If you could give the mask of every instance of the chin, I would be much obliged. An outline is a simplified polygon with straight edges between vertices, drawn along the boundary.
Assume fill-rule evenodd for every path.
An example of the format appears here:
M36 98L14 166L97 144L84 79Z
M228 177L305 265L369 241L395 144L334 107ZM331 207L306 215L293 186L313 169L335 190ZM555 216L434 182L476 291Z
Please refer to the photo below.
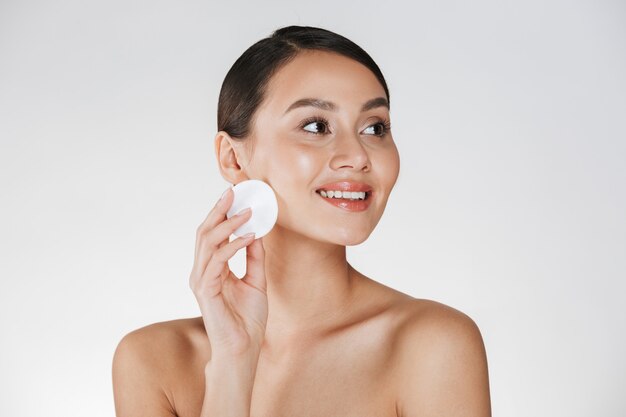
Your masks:
M360 244L367 240L368 236L361 239L356 240L342 243L345 246L355 246Z
M353 231L345 234L341 236L337 236L333 239L334 243L345 246L353 246L358 245L364 242L368 238L371 233L356 233Z

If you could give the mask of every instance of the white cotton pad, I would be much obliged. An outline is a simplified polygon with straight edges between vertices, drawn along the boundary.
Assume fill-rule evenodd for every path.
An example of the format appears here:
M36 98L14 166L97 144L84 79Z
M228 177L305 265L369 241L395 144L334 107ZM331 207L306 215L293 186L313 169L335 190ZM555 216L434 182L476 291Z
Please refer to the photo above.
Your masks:
M277 200L273 190L266 182L259 180L246 180L237 184L232 188L234 193L233 203L227 213L227 218L231 217L247 207L251 207L252 213L250 219L233 232L238 237L251 232L255 233L255 239L259 238L267 234L273 227L277 220L278 208Z

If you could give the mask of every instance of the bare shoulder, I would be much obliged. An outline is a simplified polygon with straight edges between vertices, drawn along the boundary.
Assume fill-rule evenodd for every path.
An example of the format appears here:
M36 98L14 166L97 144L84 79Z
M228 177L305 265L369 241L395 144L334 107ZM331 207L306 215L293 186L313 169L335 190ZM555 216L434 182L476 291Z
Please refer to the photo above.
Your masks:
M403 320L397 334L397 349L395 361L397 388L397 407L401 417L438 415L487 417L491 416L486 352L481 332L474 320L464 313L447 305L431 300L414 298L403 305Z
M167 368L180 359L189 359L189 355L195 353L196 346L194 344L196 338L201 335L203 328L198 328L198 324L203 324L195 318L186 318L153 323L134 330L126 334L118 344L115 355L132 352L134 355L141 356L142 361L149 362L153 365L155 370L167 372Z
M196 340L200 340L201 330L197 328L198 323L197 319L189 318L154 323L131 331L121 338L113 355L112 372L116 416L144 415L147 411L156 416L176 416L173 388L177 380L194 365L200 365L203 359Z
M474 320L466 314L450 306L431 300L413 298L404 304L404 320L400 336L405 339L405 343L412 348L422 348L435 347L439 350L447 344L458 346L460 342L463 346L482 344L482 338L480 330Z

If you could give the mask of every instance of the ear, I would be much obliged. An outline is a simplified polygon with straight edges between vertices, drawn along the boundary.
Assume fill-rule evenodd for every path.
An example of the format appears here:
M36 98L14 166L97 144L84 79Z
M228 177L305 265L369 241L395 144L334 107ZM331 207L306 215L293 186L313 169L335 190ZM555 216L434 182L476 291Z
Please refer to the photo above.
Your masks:
M242 167L246 165L245 164L243 159L245 151L244 146L239 142L234 139L227 133L223 131L219 131L215 137L215 150L219 169L223 178L231 184L236 184L249 178L247 176Z

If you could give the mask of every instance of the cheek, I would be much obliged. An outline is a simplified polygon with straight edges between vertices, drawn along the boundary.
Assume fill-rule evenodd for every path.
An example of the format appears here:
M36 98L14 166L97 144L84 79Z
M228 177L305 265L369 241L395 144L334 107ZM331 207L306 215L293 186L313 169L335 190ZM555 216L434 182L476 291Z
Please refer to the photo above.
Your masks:
M320 167L319 166L320 163L312 151L304 151L296 152L293 156L291 170L295 176L307 178L311 178Z
M396 148L394 146L394 151L392 155L392 161L393 161L390 165L391 173L390 175L392 179L392 186L395 185L397 179L399 175L400 167L400 157L398 152Z
M296 146L289 146L276 144L271 153L267 152L258 155L262 166L263 176L267 177L281 194L306 191L318 178L319 172L323 167L324 161L324 157L312 149Z
M376 165L380 174L380 179L384 186L390 189L395 185L399 174L400 164L399 154L396 147L391 147L378 158Z

